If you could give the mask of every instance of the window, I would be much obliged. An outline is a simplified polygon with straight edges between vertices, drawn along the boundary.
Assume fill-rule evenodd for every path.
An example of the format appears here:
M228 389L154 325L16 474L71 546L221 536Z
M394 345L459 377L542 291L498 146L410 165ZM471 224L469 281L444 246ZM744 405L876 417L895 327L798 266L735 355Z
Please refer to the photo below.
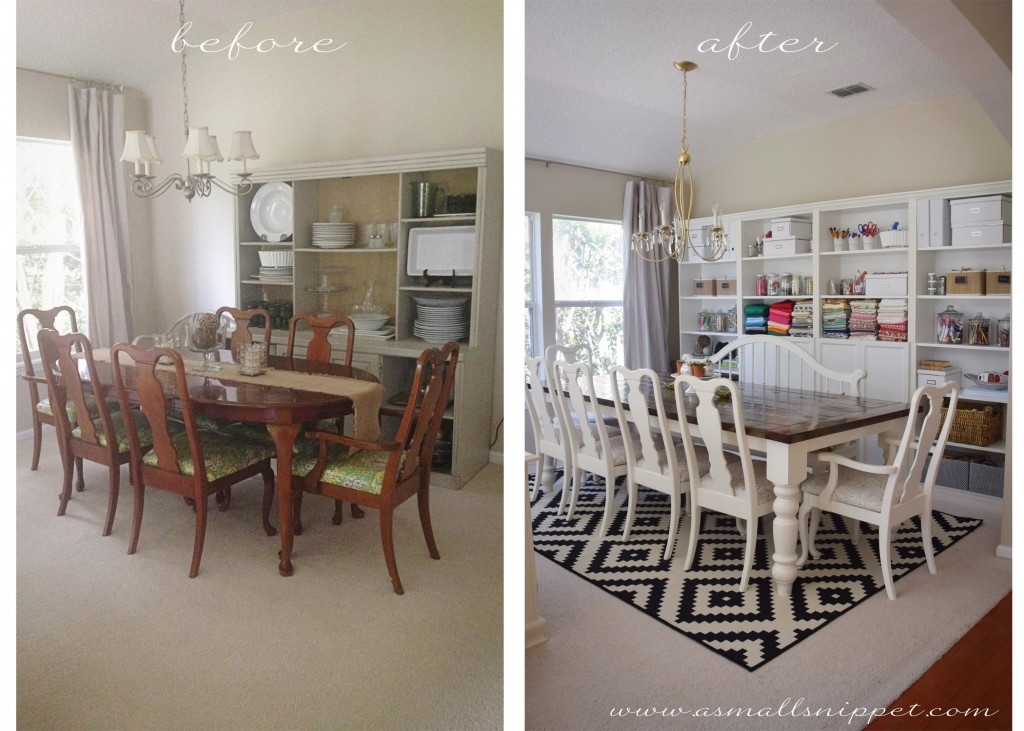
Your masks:
M18 138L16 185L17 200L16 279L17 309L35 308L47 309L63 304L69 305L75 310L80 331L87 332L82 246L83 242L81 207L70 142ZM16 338L16 352L21 358L20 345ZM35 352L36 344L30 340L30 347Z
M577 219L555 217L552 221L553 245L553 272L555 319L555 343L567 345L587 345L591 349L594 373L607 373L614 365L622 363L623 343L622 339L624 262L621 222Z

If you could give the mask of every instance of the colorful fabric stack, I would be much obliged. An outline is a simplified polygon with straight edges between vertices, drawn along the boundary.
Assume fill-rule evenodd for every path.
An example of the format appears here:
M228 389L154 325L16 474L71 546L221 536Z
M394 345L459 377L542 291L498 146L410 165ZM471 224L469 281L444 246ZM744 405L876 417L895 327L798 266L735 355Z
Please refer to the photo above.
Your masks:
M877 339L882 341L907 342L908 320L906 299L896 298L883 298L879 303L877 319L879 324Z
M849 318L851 311L848 299L825 299L822 304L822 315L823 337L830 338L840 338L845 339L849 338Z
M813 337L813 300L808 299L799 301L795 304L792 315L792 324L789 332L792 337Z
M861 340L876 340L878 328L877 316L878 300L871 299L857 300L851 302L851 315L849 323L850 338Z
M744 307L744 332L747 334L765 334L767 330L769 306L762 304L749 304Z
M794 307L794 302L790 300L784 300L770 304L767 328L769 334L781 336L788 336L792 320L792 314Z

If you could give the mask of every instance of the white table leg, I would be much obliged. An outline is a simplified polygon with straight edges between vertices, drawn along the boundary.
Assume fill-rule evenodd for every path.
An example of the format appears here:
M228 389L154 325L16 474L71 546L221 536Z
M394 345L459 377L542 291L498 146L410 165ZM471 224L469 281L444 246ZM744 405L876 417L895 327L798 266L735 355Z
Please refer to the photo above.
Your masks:
M790 597L797 574L796 551L798 532L797 516L801 499L800 485L806 477L806 452L795 445L787 445L775 442L767 442L767 476L774 484L775 500L773 504L775 515L773 522L774 553L772 557L772 574L778 594Z

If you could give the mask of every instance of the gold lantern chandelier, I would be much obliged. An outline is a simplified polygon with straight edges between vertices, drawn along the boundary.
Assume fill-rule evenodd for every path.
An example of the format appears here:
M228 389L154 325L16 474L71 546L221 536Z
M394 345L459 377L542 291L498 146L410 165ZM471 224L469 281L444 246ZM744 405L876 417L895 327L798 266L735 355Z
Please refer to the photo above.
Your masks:
M182 192L189 203L195 196L208 197L215 186L235 196L245 195L252 190L251 174L247 169L247 161L259 158L249 131L235 131L227 160L242 162L242 172L237 175L242 179L236 186L219 179L211 173L210 164L224 160L218 146L216 136L211 136L206 126L190 126L188 111L186 52L183 46L181 69L186 143L182 155L186 160L186 171L184 175L173 173L159 183L154 183L155 177L149 173L151 166L163 161L156 149L154 138L142 130L130 130L125 132L125 144L121 160L135 165L130 188L137 197L148 198L159 196L172 187ZM184 0L180 0L179 27L185 28Z
M704 230L704 235L699 243L693 242L690 232L694 194L691 160L688 148L686 107L687 101L687 74L698 66L692 61L679 61L674 64L677 69L683 72L683 106L681 147L674 185L674 197L678 219L674 226L667 209L661 207L659 224L648 231L645 226L645 217L642 209L639 215L638 230L632 237L632 250L645 261L660 262L670 259L683 261L688 247L694 257L707 261L717 261L725 256L728 238L721 223L721 212L716 202L713 208L713 224Z

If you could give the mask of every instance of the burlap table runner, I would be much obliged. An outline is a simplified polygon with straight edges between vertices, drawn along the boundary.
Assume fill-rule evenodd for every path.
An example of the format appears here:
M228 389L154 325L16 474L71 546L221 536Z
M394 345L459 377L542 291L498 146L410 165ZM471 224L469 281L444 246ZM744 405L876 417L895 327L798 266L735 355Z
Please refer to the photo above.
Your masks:
M375 382L342 377L268 368L267 372L258 376L247 376L239 374L236 365L232 363L218 363L221 369L215 372L199 371L202 361L184 360L187 373L243 383L252 383L267 386L330 394L349 398L353 402L354 414L354 436L358 439L375 442L380 436L378 417L383 398L383 386ZM94 360L110 362L110 351L107 347L93 350ZM158 367L174 370L172 365ZM122 353L124 359L128 354Z

